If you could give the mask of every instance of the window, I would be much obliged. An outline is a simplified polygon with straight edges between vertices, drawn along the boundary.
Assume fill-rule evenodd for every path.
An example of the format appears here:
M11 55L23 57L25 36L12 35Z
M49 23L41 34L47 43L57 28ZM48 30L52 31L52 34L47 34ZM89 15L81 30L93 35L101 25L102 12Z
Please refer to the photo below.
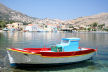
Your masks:
M69 43L69 40L62 40L62 43Z

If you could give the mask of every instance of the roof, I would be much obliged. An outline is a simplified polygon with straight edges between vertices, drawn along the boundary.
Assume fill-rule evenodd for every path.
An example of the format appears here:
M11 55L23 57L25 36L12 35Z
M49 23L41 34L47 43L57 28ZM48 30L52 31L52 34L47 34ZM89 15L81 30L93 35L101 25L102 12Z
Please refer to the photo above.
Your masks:
M80 40L80 38L62 38L62 40Z
M33 24L28 24L28 26L33 26Z

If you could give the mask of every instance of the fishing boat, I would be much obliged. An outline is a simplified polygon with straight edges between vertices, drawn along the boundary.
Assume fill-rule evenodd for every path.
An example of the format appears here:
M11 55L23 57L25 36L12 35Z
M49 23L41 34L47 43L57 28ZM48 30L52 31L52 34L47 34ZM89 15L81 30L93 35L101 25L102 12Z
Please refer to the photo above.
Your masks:
M12 66L25 64L29 64L32 65L30 64L42 65L53 64L51 65L55 64L59 64L70 63L78 62L82 61L87 60L94 56L97 50L98 49L87 48L83 48L79 47L79 44L80 38L63 38L61 41L61 43L51 47L51 48L26 48L20 49L22 48L7 48L7 52L9 59L11 67Z

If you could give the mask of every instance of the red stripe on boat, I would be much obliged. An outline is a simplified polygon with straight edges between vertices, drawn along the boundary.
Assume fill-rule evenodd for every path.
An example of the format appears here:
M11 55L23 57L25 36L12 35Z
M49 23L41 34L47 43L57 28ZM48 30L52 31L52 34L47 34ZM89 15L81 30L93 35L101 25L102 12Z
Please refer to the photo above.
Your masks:
M86 48L82 48L84 49L88 49L86 50L77 51L69 52L39 52L42 51L51 51L51 48L25 48L21 50L19 49L12 48L10 49L22 52L30 53L34 52L34 54L40 54L41 56L50 57L62 57L66 56L66 57L70 56L74 56L88 54L96 51L96 49ZM22 51L25 50L27 51Z
M87 50L80 51L68 52L41 52L39 53L43 56L50 57L57 57L68 56L72 56L81 55L88 54L96 51L93 49L89 49Z

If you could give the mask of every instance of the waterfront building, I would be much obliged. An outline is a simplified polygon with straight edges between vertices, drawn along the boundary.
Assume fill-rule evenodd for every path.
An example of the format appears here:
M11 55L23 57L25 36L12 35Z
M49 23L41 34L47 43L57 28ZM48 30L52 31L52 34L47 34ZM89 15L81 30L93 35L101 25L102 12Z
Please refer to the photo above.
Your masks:
M8 24L6 25L9 30L10 30L14 28L16 30L22 30L23 28L23 23L19 22L14 22L16 23Z
M38 31L39 29L38 25L36 24L28 24L25 28L24 30L29 31Z

